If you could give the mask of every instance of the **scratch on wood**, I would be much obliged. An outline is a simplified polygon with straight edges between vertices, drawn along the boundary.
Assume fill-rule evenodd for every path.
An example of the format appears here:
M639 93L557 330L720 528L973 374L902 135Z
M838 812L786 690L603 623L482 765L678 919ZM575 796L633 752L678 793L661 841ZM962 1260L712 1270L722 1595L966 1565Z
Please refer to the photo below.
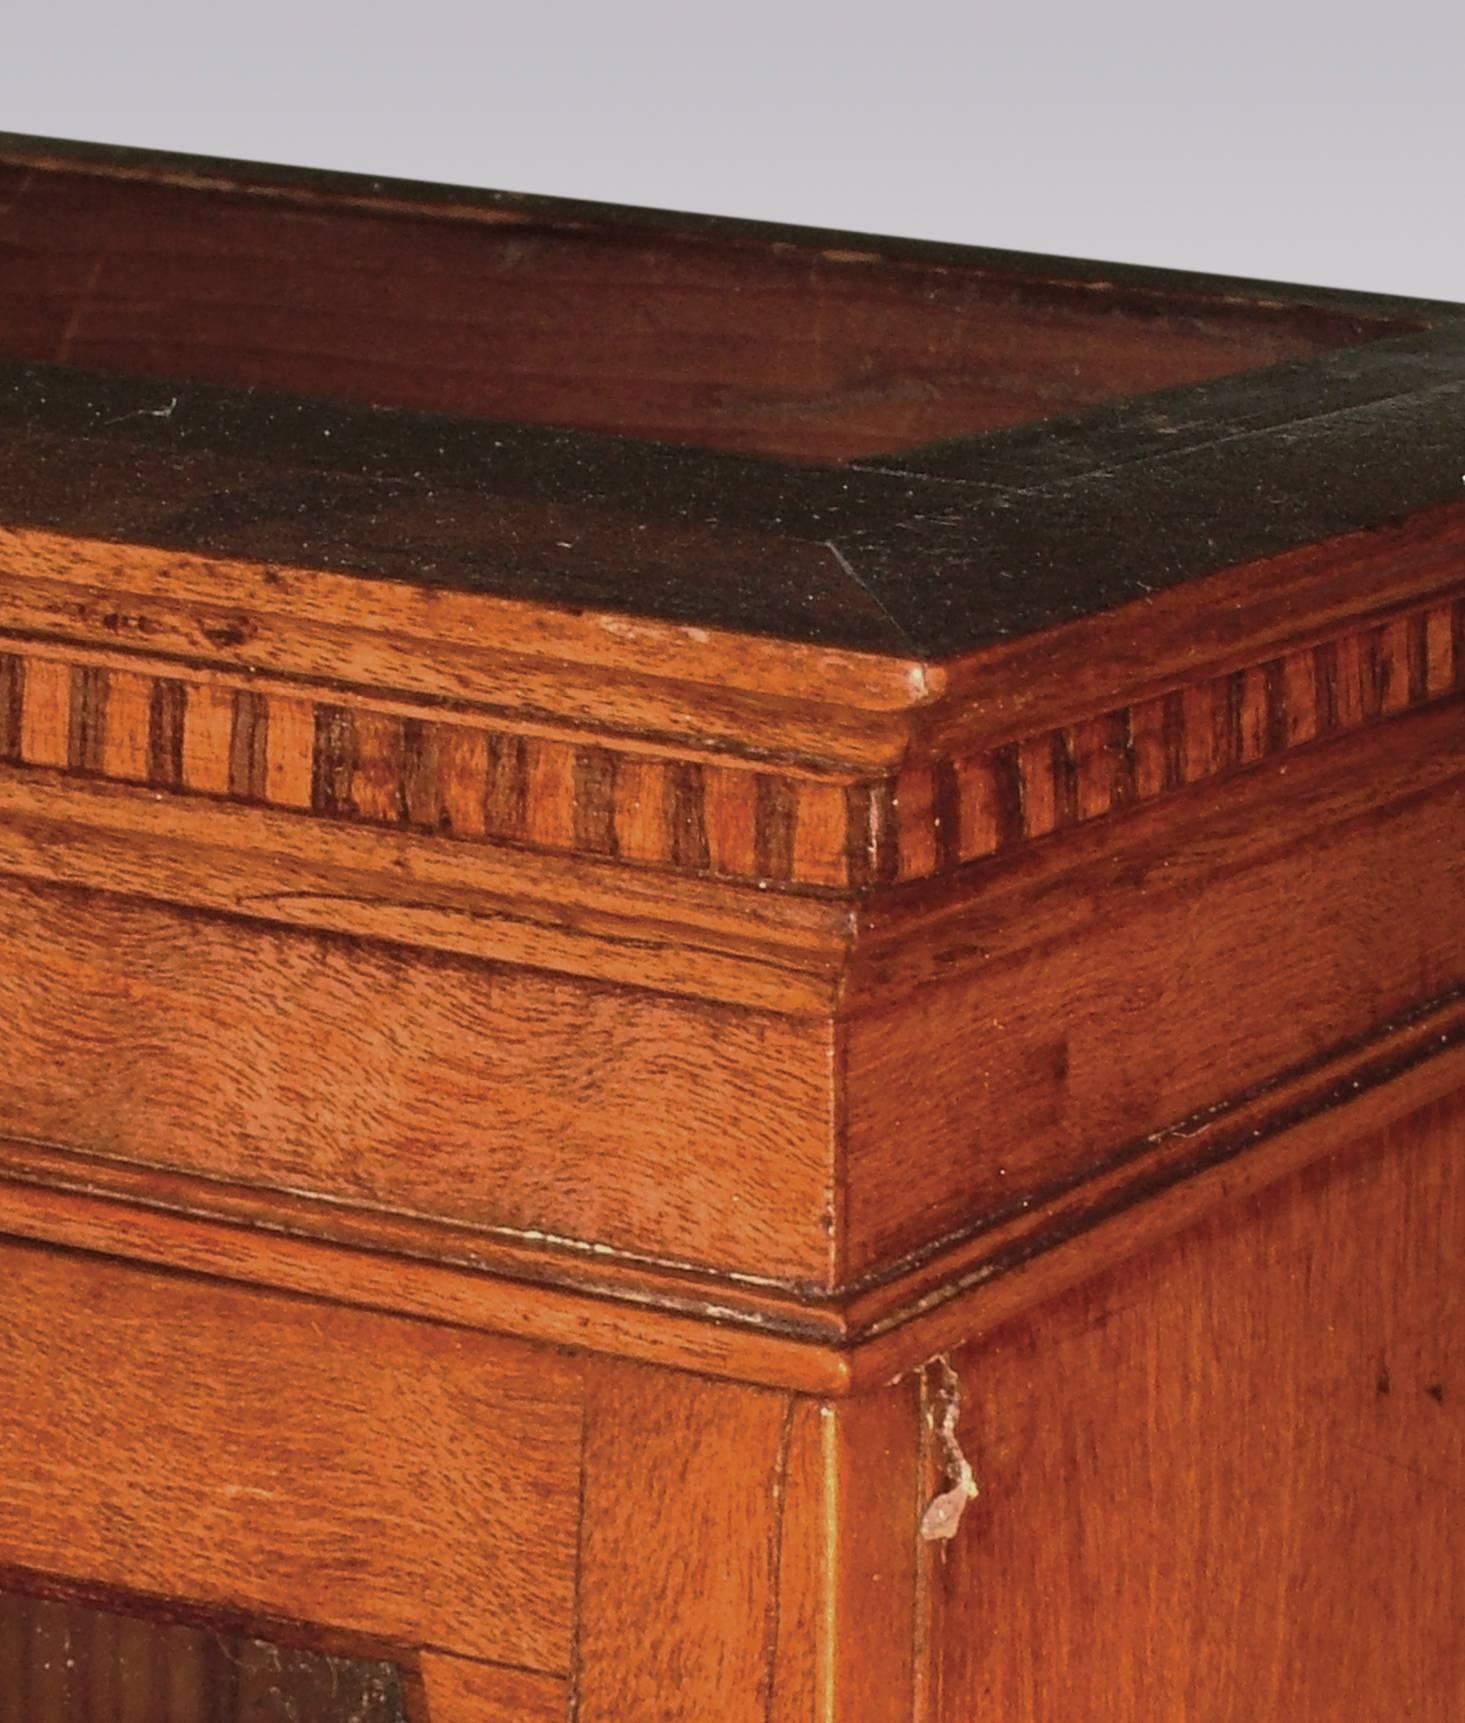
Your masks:
M921 659L920 649L905 627L889 608L877 590L859 574L850 559L834 540L825 540L822 545L830 552L843 574L863 593L868 597L881 615L892 627L913 659ZM924 666L918 666L921 678L920 692L924 693Z

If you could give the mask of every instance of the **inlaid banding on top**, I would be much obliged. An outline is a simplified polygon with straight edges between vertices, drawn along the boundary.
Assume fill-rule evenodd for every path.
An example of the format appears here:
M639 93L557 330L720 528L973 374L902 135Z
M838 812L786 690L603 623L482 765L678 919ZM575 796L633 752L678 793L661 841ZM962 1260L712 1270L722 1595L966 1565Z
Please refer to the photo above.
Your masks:
M915 760L895 778L819 778L732 756L713 760L664 757L622 744L563 739L351 702L61 660L46 650L0 653L0 761L342 820L792 888L846 891L936 876L1409 710L1465 692L1465 598L1438 603L1083 719L970 754Z
M757 765L671 759L345 704L113 669L12 652L0 654L0 760L176 792L291 809L310 815L656 866L689 873L831 887L857 883L872 841L867 787L784 775Z
M1465 602L1465 598L1436 604L1068 725L950 760L912 764L895 782L888 804L891 833L880 847L872 878L889 881L920 878L1033 841L1271 758L1296 747L1342 734L1436 700L1465 693Z

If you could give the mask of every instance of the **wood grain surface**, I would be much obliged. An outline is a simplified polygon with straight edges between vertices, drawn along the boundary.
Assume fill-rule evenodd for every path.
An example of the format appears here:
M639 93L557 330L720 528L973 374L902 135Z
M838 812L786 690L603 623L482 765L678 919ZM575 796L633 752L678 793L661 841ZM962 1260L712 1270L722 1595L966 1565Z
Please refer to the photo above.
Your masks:
M1459 707L1439 712L1406 737L1361 753L1360 775L1334 779L1322 755L1271 781L1267 812L1235 792L1193 805L1194 821L1168 832L1159 850L1111 853L1065 880L1064 905L1012 919L992 901L973 896L953 927L930 926L939 949L919 987L904 994L877 973L889 1001L847 1023L847 1276L871 1272L980 1217L997 1218L1077 1178L1111 1154L1386 1025L1465 982L1465 849L1460 845L1465 727ZM1014 900L1047 896L1031 871L1010 876ZM1407 779L1411 761L1442 775L1428 790ZM911 927L896 962L908 965L922 945Z
M775 1723L858 1717L868 1723L906 1723L917 1714L924 1677L926 1600L931 1554L916 1535L928 1480L924 1461L919 1382L914 1374L895 1386L839 1403L799 1401L791 1427L784 1486L774 1696L770 1714Z
M1081 828L988 871L981 891L914 887L866 911L828 1020L742 1010L623 984L591 984L378 942L274 930L257 918L196 916L132 896L174 882L143 849L117 875L94 827L5 830L0 846L44 878L69 854L129 895L0 882L0 909L26 962L4 972L11 1055L0 1069L13 1134L3 1153L14 1224L29 1232L315 1291L335 1280L341 1296L559 1340L569 1338L827 1393L870 1379L859 1351L912 1364L945 1296L986 1281L979 1305L1007 1298L997 1280L1048 1248L1071 1252L1076 1216L1099 1216L1095 1250L1124 1205L1147 1206L1214 1136L1225 1156L1249 1150L1235 1119L1264 1134L1344 1086L1394 1079L1432 1011L1445 1027L1460 983L1460 707L1447 704L1127 815L1113 837ZM1289 1003L1282 1012L1247 1011L1260 990ZM383 1003L379 1022L360 1023L362 992ZM208 850L193 854L193 879L211 871Z
M568 1723L569 1689L565 1680L518 1670L509 1670L436 1653L427 1653L419 1661L423 1703L421 1723Z
M1194 302L1164 311L1116 293L1098 310L1091 290L1052 283L1019 294L984 270L890 266L867 248L714 245L666 231L559 223L502 210L497 221L388 216L338 200L283 200L110 174L16 166L0 166L7 249L3 294L7 356L171 378L183 374L220 383L618 433L803 459L840 460L1075 410L1097 401L1264 365L1389 327L1297 308Z
M1460 1304L1465 1218L1460 1171L1465 1112L1458 1097L1428 1109L1110 1274L956 1360L970 1397L960 1430L983 1487L938 1573L936 1629L940 1719L1085 1717L1104 1723L1160 1718L1226 1723L1238 1717L1449 1723L1464 1706L1460 1481L1465 1460L1457 1393L1465 1320Z
M715 1717L722 1723L827 1723L854 1716L868 1723L909 1723L918 1685L916 1629L924 1606L926 1554L915 1535L925 1478L918 1382L839 1405L696 1381L621 1363L601 1362L590 1371L575 1717L629 1723L681 1723Z
M817 1281L828 1276L829 1030L735 1009L695 1010L651 992L609 988L298 932L285 933L85 892L70 896L0 880L0 941L27 961L0 969L0 997L9 1027L0 1084L13 1133L91 1147L106 1157L501 1229L680 1261Z
M8 1394L0 1442L7 1484L0 1502L0 1550L6 1563L236 1612L354 1630L407 1648L438 1645L558 1674L568 1670L572 1634L582 1389L580 1367L570 1359L479 1335L123 1267L78 1255L6 1244L0 1351Z
M581 1559L577 1608L578 1633L573 1715L581 1723L688 1723L714 1715L727 1723L763 1723L770 1693L770 1642L776 1617L780 1490L792 1408L786 1397L607 1361L595 1364L588 1378Z

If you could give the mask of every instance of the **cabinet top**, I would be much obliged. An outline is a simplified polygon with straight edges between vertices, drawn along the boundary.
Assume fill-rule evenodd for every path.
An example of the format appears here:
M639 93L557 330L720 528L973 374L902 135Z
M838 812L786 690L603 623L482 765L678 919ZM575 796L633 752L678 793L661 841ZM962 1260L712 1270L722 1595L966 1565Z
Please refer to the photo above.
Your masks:
M505 599L576 617L619 617L935 666L1125 606L1218 572L1386 526L1459 500L1465 468L1465 307L1128 267L0 135L0 522L76 538Z

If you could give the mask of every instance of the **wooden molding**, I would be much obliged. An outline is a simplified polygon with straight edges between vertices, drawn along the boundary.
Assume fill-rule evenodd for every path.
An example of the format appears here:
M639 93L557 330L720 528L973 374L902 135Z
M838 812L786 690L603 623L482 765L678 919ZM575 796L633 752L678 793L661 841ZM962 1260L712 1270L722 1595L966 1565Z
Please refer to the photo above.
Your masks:
M931 876L1166 795L1465 691L1465 596L1445 596L1217 675L1202 675L1159 694L967 755L915 761L895 780L889 802L893 830L879 876L911 879Z
M1197 1168L1188 1133L1317 1074L1319 1053L1364 1084L1383 1083L1390 1036L1412 1049L1413 1014L1464 978L1457 819L1464 758L1460 703L1445 700L1213 780L939 878L890 887L864 907L574 858L526 858L504 848L108 783L36 766L0 772L0 901L16 948L29 952L3 988L17 1064L7 1086L6 1223L34 1235L298 1290L338 1287L346 1299L833 1393L875 1359L917 1353L955 1288L966 1321L1071 1238L1073 1203L1087 1214L1114 1177L1118 1194L1086 1237L1120 1239L1110 1220ZM1161 1008L1180 950L1202 980L1183 1011ZM63 1033L52 1004L86 975ZM320 1100L302 1113L290 1098L304 1084ZM1248 1010L1258 988L1277 1009Z
M716 764L443 719L421 707L413 713L212 680L157 675L60 658L32 650L0 654L0 760L140 786L451 838L647 864L693 875L826 887L860 886L869 877L873 823L870 787L769 770L743 760Z
M906 1374L959 1339L969 1341L1119 1258L1167 1236L1217 1204L1281 1179L1360 1132L1376 1129L1458 1089L1465 1080L1465 994L1457 992L1353 1046L1109 1154L1091 1173L1048 1196L827 1295L694 1272L618 1254L505 1237L114 1162L35 1142L0 1137L0 1173L8 1233L234 1282L267 1286L461 1327L668 1364L706 1375L837 1397Z
M0 652L0 761L164 791L451 839L618 862L781 889L858 893L878 884L930 877L1334 736L1343 735L1465 690L1465 596L1440 596L1218 675L1202 675L1160 694L973 753L917 755L895 776L822 773L734 753L664 749L611 734L569 739L542 724L497 723L359 689L327 692L177 665L135 665L19 639Z
M45 769L0 767L0 873L96 889L136 899L183 905L263 923L314 929L404 948L483 958L660 992L769 1009L792 1015L830 1015L837 1002L852 929L851 909L842 901L490 844L446 843L437 835L331 820L200 796L137 793L137 788Z

